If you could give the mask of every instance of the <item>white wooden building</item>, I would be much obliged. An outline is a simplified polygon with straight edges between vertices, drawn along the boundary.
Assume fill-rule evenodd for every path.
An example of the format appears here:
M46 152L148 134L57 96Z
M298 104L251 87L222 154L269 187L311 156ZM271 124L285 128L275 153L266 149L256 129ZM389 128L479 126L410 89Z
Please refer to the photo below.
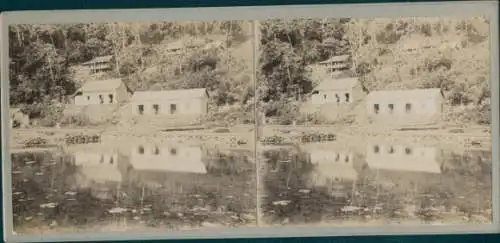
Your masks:
M164 51L165 51L167 55L174 55L181 54L184 48L183 42L181 41L175 41L170 43L169 43L165 45Z
M393 124L406 124L410 125L415 124L429 124L439 122L442 118L444 100L440 89L412 89L410 90L396 90L374 91L370 92L367 97L366 107L369 120L373 123L378 123L382 125Z
M181 39L165 44L165 46L163 49L166 55L178 55L183 53L188 50L202 47L206 44L204 40L202 39Z
M88 81L75 93L74 100L74 105L89 105L116 104L121 103L125 101L129 98L131 93L121 79L110 79L108 80L102 80Z
M364 97L361 85L357 78L343 78L339 79L329 78L322 81L314 90L311 96L311 102L313 105L334 104L349 104L356 100Z
M431 37L426 37L422 35L411 35L406 37L405 37L397 42L397 48L400 53L415 55L422 54L423 52L432 51L437 47L438 47L438 43L442 43L442 40Z
M95 73L112 70L111 69L112 65L113 57L112 55L106 55L108 56L103 56L97 57L93 59L82 64L82 66L89 68L91 73Z
M328 79L339 78L344 76L345 78L347 72L351 66L351 59L349 55L342 55L340 56L334 56L326 60L309 65L308 68L310 71L311 79L316 83L320 83Z
M319 61L319 65L323 67L328 73L334 73L342 71L349 69L350 56L348 55L340 55L338 56L334 56L324 61L320 62Z
M180 116L202 116L207 114L208 110L208 99L209 97L206 89L201 88L197 89L186 89L176 90L154 91L138 91L134 93L130 100L132 114L136 116L167 116L171 117Z

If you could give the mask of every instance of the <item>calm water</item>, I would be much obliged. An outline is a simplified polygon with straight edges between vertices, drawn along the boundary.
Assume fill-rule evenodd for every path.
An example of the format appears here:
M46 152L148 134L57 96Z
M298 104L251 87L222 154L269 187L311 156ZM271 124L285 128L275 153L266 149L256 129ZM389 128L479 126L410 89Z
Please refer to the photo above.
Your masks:
M20 152L12 155L14 228L17 233L76 231L119 230L123 228L173 230L209 227L235 227L256 225L256 172L252 151L207 149L199 146L138 144L126 149L114 149L110 146L68 147L63 149L38 152ZM347 146L324 144L310 147L286 147L263 150L260 156L260 216L262 223L271 225L360 222L393 223L491 223L491 151L450 151L418 145L406 146L369 145L364 149L351 149Z
M122 226L167 229L184 229L204 227L235 227L256 224L255 166L251 151L223 151L207 150L202 147L190 146L152 145L148 146L137 145L124 152L112 149L88 148L67 148L55 151L16 153L12 155L13 168L13 195L14 229L17 233L28 232L34 229L58 231L63 228L75 231L112 225L118 228Z
M447 151L425 146L391 146L373 145L361 151L354 151L332 147L314 148L295 147L265 150L262 154L262 174L261 211L263 223L275 225L327 223L365 223L374 222L383 224L392 223L414 223L418 224L491 223L491 151Z

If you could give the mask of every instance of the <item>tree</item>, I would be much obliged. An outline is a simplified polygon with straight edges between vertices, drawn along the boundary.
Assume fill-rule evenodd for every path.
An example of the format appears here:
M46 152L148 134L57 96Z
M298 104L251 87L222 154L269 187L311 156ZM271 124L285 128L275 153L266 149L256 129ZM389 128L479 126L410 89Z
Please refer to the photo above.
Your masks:
M71 79L71 74L69 70L69 66L68 57L64 40L64 26L26 25L19 25L17 26L12 26L9 30L11 48L9 53L11 58L10 69L11 94L10 99L11 105L24 104L30 104L44 102L48 102L54 99L61 101L65 95L75 92L75 86Z

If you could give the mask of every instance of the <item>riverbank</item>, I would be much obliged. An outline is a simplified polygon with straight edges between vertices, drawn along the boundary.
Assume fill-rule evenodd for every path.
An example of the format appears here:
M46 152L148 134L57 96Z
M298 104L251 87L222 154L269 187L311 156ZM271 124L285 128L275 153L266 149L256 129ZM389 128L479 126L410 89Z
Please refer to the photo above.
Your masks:
M28 142L35 139L45 140L45 147L54 147L66 145L66 136L89 135L87 136L99 135L101 143L105 144L136 143L177 143L212 146L227 148L255 149L255 138L256 134L253 126L247 125L240 125L227 128L180 130L154 130L131 127L127 129L91 128L41 128L11 129L10 134L10 145L12 150L25 149ZM491 128L484 126L458 128L453 126L423 129L397 130L371 126L285 126L270 125L257 128L259 139L272 136L278 136L296 142L296 137L311 133L335 134L337 141L347 146L351 146L369 143L424 144L432 146L455 149L492 149Z
M259 140L267 137L278 136L290 141L297 140L296 138L305 134L335 134L337 143L341 142L343 146L364 146L368 144L386 143L411 145L424 144L428 146L432 146L449 149L474 149L491 150L492 145L491 130L488 126L479 126L463 128L454 126L444 126L419 129L407 129L399 130L388 127L372 126L295 126L286 126L272 125L270 126L264 126L259 128Z
M47 128L12 129L10 132L10 149L14 151L28 149L26 145L31 141L36 140L43 140L43 148L66 146L66 137L71 136L85 135L89 136L99 135L100 144L121 145L119 146L141 143L181 143L185 144L211 146L222 148L254 149L254 139L255 135L253 127L249 126L237 126L229 128L201 129L196 130L162 131L155 131L137 128L122 130L98 128L80 128Z

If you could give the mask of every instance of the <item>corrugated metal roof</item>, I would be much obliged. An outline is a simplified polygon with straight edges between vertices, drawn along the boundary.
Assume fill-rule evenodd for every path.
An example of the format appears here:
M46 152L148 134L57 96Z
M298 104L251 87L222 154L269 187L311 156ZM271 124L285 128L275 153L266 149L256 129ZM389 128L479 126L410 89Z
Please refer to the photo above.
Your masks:
M134 92L133 97L132 95L131 101L135 101L158 100L175 100L180 99L199 98L205 96L207 96L207 92L205 88L199 88L195 89L181 89L175 90L153 91L138 91Z
M93 63L106 62L110 62L112 60L113 56L111 55L105 55L107 56L103 56L97 57L93 59L82 64L83 65L89 65Z
M338 55L340 56L335 56L331 57L328 59L324 61L320 62L320 64L325 64L333 62L339 62L349 60L347 59L351 56L347 55Z
M431 89L419 89L397 90L389 90L373 91L368 94L367 99L382 100L404 100L421 99L425 99L434 98L441 95L441 89L437 88L433 88Z
M331 78L333 79L327 79L320 83L315 89L315 90L322 91L343 90L349 90L353 88L358 82L358 78L345 78L335 79Z
M89 81L84 84L79 90L81 92L97 92L106 91L111 92L109 91L114 91L123 83L121 79L109 79L107 80L101 80Z

